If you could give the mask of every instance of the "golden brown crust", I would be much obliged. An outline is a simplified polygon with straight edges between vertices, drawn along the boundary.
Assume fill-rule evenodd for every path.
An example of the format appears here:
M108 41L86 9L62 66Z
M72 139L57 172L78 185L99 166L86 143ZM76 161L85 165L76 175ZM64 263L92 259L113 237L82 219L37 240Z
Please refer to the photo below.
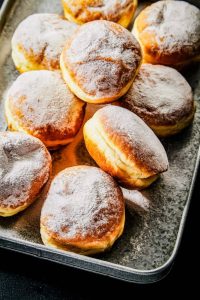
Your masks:
M18 78L11 87L8 93L6 103L6 115L10 129L24 131L37 137L43 141L48 147L54 147L65 144L72 140L80 128L84 118L85 108L85 104L72 94L63 80L59 72L43 70L44 71L34 71L25 73L18 77Z
M86 166L79 166L66 169L58 174L54 179L52 183L46 200L43 207L41 215L41 233L44 242L52 246L80 253L86 254L92 250L92 253L103 251L112 245L116 239L122 233L124 225L124 201L121 190L110 176L98 168Z
M43 144L37 139L29 135L23 133L1 132L0 135L0 208L0 216L10 216L17 213L22 210L23 210L32 203L48 179L51 171L51 158L49 153Z
M127 27L132 19L137 6L137 0L127 0L123 1L117 0L112 1L108 0L79 0L62 0L64 11L66 18L79 24L81 24L92 21L97 20L104 20L116 22L125 27Z
M123 107L128 109L136 114L140 117L156 132L156 128L158 127L164 126L169 128L169 135L171 127L173 133L174 126L177 128L183 129L182 123L186 124L184 121L188 119L192 120L194 113L194 102L191 88L183 76L173 68L160 65L143 64L140 69L135 79L133 84L126 95L121 99L120 104Z
M183 1L172 1L169 0L165 1L159 1L149 6L140 13L135 22L134 27L134 33L140 43L143 50L144 62L145 62L175 66L196 59L200 54L200 10L196 7Z
M97 142L93 140L91 136L87 133L87 129L85 126L84 136L85 144L88 151L92 158L94 159L98 166L100 166L102 170L103 170L112 176L118 181L121 186L131 189L133 188L136 189L143 189L147 187L151 184L157 179L157 175L149 176L148 177L147 173L143 173L137 168L139 167L133 168L133 170L137 175L135 177L134 173L131 177L126 170L126 165L124 166L123 162L115 158L116 162L114 162L108 158L106 154L105 153L108 148L104 148L102 149L99 147ZM143 176L147 176L147 178L142 178L140 177L145 177ZM115 155L115 153L113 150L112 154ZM86 126L88 125L87 123Z
M143 121L134 114L123 108L115 106L106 106L95 113L95 115L84 125L84 137L86 146L89 153L101 168L117 178L120 182L133 187L139 188L143 188L149 185L156 179L158 174L167 170L168 166L167 156L163 147L155 135Z
M61 53L64 46L67 40L71 37L74 32L78 27L77 25L68 21L64 20L61 16L54 14L49 14L34 14L28 17L19 24L13 36L12 41L12 53L13 59L18 70L22 72L33 70L46 69L51 70L55 70L60 68L59 62Z
M140 47L133 35L121 26L115 23L106 21L94 21L83 25L78 29L72 39L68 42L61 55L61 67L63 75L71 90L80 98L85 101L96 103L101 103L114 101L124 94L128 89L136 74L140 65L142 57Z

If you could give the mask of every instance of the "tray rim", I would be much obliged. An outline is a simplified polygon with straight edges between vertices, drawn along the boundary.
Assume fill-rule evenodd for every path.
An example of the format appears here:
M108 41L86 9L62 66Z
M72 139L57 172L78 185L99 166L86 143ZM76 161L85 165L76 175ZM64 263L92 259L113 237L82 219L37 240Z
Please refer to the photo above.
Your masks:
M169 273L174 260L178 252L184 230L193 192L198 171L200 164L200 144L197 152L195 164L189 191L185 206L183 210L181 219L176 239L172 253L166 262L162 265L156 268L148 270L141 270L106 261L93 257L85 256L70 252L54 249L50 247L21 239L15 238L8 238L0 235L0 248L2 248L36 257L45 260L90 272L106 276L128 282L143 284L152 283L160 280L166 276ZM0 10L0 35L6 22L7 15L15 1L11 0L4 0L4 1ZM187 2L192 2L190 1L184 0Z

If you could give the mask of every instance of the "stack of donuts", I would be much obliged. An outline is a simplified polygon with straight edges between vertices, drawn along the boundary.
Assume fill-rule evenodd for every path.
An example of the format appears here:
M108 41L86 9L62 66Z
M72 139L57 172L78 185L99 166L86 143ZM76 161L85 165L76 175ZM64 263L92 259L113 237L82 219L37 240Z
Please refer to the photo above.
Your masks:
M148 187L164 172L168 170L168 158L159 138L177 134L192 122L195 111L195 107L191 88L184 78L177 70L200 59L200 9L186 2L168 0L158 1L147 7L136 17L132 31L126 29L132 21L137 5L137 0L96 0L62 0L65 17L47 13L31 15L18 25L12 39L12 57L17 70L22 73L10 87L5 102L5 114L9 131L0 133L0 216L11 216L23 210L33 203L48 180L52 181L42 209L40 228L44 245L88 255L104 251L112 246L115 241L123 232L125 221L125 199L127 194L132 191L137 199L141 194L137 191ZM95 162L97 166L79 165L65 168L55 176L52 176L52 164L51 153L64 146L68 149L77 135L81 135L90 156Z

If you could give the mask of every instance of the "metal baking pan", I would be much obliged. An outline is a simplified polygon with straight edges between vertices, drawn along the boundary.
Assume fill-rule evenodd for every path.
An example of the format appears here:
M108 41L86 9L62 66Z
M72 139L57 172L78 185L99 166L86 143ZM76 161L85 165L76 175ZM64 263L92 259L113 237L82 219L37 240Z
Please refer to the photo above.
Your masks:
M0 247L10 249L62 264L131 282L146 283L157 281L168 273L175 257L179 246L185 222L197 172L200 154L199 150L200 134L200 65L195 65L184 74L192 87L196 104L196 112L193 125L174 137L162 140L168 155L170 166L169 171L162 175L160 179L143 193L150 200L150 210L145 214L141 215L133 214L127 208L126 217L126 224L124 233L110 251L94 257L88 257L49 248L43 245L40 237L39 228L40 212L44 197L40 196L34 204L26 210L13 217L7 218L0 217ZM49 12L62 13L60 0L6 0L1 10L0 36L0 130L6 130L6 125L4 117L3 103L5 99L6 91L18 75L11 58L11 49L10 42L14 31L19 22L29 15L38 12ZM53 154L55 162L62 158L62 149ZM77 155L87 156L85 149L77 148ZM193 3L197 5L200 1L193 1ZM145 5L144 1L141 5Z

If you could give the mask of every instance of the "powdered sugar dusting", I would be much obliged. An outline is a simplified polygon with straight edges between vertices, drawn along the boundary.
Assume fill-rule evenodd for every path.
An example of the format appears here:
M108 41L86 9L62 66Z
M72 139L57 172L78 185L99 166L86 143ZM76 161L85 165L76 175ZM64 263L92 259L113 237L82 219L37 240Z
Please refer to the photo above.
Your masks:
M165 139L165 147L167 151L170 163L169 171L164 173L156 183L146 190L148 199L149 197L153 206L148 213L143 217L133 216L126 212L126 223L125 230L122 236L111 250L107 253L98 256L98 264L107 265L111 262L117 265L122 270L124 266L135 269L144 270L151 270L164 265L172 254L177 240L177 235L180 224L184 222L185 216L183 212L188 203L188 191L190 186L200 139L200 107L199 103L200 87L198 80L200 71L197 65L186 73L188 79L194 90L194 96L197 101L197 108L193 124L183 132L171 138ZM18 72L16 72L10 54L10 40L17 24L27 16L36 12L53 12L61 13L62 9L60 0L18 0L13 3L11 12L7 16L6 22L0 40L0 63L1 77L0 86L1 100L5 99L4 95L7 89L18 76ZM27 241L33 243L35 248L42 244L39 225L40 213L40 209L44 199L40 197L37 201L23 213L10 218L0 218L0 231L1 239L13 239L18 243L26 245L31 245ZM3 109L3 101L1 101L0 118L0 128L5 128L2 121ZM139 8L147 3L139 0ZM66 265L69 259L62 258ZM61 256L65 256L62 251ZM83 267L84 261L80 265Z
M148 8L148 20L147 18L148 25L145 29L145 31L153 31L156 35L156 37L159 49L158 51L159 55L162 55L162 51L164 55L175 53L178 52L180 56L192 57L193 56L199 55L200 49L200 10L196 7L190 4L183 1L159 1L153 4Z
M10 108L18 122L22 122L22 124L29 127L34 130L41 130L42 133L46 129L47 133L58 131L59 132L64 132L67 134L73 133L77 130L76 126L77 120L79 123L79 119L83 118L83 108L85 104L72 94L63 80L61 76L60 72L42 70L40 71L33 71L24 73L18 77L11 87L8 93L8 97L10 104ZM15 111L20 111L19 116L15 114Z
M140 215L142 215L149 212L150 208L150 201L142 192L135 190L129 190L122 187L121 187L123 195L124 198L127 206L130 212L136 212Z
M49 176L51 159L47 151L41 142L31 136L22 133L10 132L1 132L0 135L0 207L16 207L23 204L29 199L32 189L33 183L38 181L38 192L47 180Z
M93 21L91 20L99 19L103 19L105 20L117 22L123 15L123 13L127 12L129 10L134 7L134 5L133 0L98 0L94 1L88 0L84 1L68 0L64 0L65 3L68 8L73 15L77 19L82 22Z
M67 40L71 37L74 32L78 27L77 25L64 19L60 16L55 14L47 14L34 14L28 17L23 21L19 25L16 30L13 36L12 42L13 46L17 46L25 50L25 54L35 57L36 62L43 65L49 69L54 68L59 69L59 63L60 55L65 44Z
M122 100L121 105L135 113L151 124L157 124L161 125L168 124L176 124L178 121L192 113L193 107L193 98L192 91L190 86L181 74L172 68L160 65L143 64L140 69L132 86Z
M108 105L101 109L96 112L95 117L102 120L101 125L105 129L105 133L110 139L115 140L119 147L123 147L123 149L129 149L129 153L128 158L136 157L136 161L140 164L144 165L148 169L155 173L166 171L168 167L168 161L166 153L164 148L159 140L155 135L151 129L145 124L143 120L133 113L124 108L119 107L111 105Z
M75 239L77 238L82 239L89 237L100 238L108 232L112 232L116 226L120 223L123 213L124 205L122 196L119 189L112 178L101 170L99 168L86 166L79 166L77 167L68 168L58 174L54 179L52 183L46 200L43 207L41 217L42 222L51 232L59 234L60 238Z
M93 21L81 26L74 36L74 38L69 42L64 51L64 60L66 63L68 68L75 78L76 83L87 93L97 96L111 96L116 94L132 80L139 65L141 60L141 53L139 44L132 34L120 25L106 21Z

